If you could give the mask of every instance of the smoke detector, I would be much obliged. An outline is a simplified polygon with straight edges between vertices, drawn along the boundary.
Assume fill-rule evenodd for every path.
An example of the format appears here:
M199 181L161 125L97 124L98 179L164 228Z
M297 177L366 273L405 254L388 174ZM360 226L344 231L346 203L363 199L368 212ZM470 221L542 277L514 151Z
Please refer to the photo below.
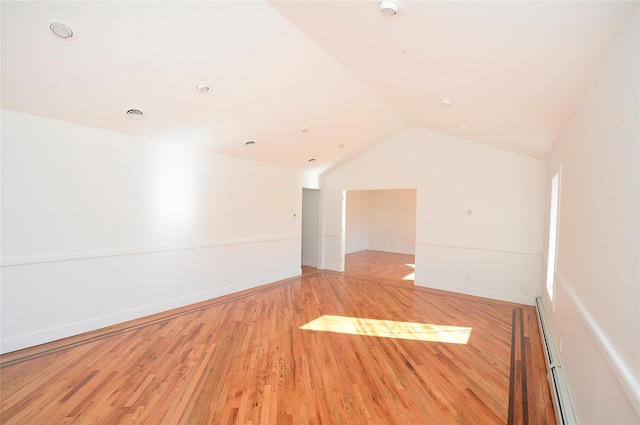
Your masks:
M379 4L380 4L380 9L383 14L391 16L397 14L399 10L397 5L394 1L390 0L381 0Z

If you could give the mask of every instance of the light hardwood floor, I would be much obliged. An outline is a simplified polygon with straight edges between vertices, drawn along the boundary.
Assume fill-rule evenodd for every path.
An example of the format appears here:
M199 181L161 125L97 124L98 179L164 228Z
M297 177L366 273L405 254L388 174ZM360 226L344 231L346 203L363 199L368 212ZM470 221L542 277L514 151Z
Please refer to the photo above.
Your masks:
M358 275L374 277L395 283L410 286L414 286L415 256L410 254L406 254L394 253L370 250L364 250L345 255L345 273L352 275Z
M305 275L107 329L0 357L0 424L307 424L554 424L534 308L399 284L360 273L338 273L305 268Z

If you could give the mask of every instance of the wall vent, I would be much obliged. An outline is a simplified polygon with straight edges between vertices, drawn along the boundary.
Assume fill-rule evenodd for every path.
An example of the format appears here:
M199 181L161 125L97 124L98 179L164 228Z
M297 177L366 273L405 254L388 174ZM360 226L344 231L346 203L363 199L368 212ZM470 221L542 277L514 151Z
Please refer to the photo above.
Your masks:
M549 381L552 399L554 406L556 420L559 425L576 425L578 424L576 419L561 365L559 356L550 329L549 323L543 305L542 300L539 296L535 301L537 314L547 365L547 376Z

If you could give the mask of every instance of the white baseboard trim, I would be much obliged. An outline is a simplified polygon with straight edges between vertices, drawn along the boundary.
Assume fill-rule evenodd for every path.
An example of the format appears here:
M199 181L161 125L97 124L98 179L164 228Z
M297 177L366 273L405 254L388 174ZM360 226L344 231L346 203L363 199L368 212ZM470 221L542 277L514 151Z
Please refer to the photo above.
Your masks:
M306 259L302 258L301 263L304 267L305 266L316 268L320 268L320 264L316 261Z
M3 354L73 336L152 315L173 309L182 307L266 284L301 275L301 269L297 268L262 278L235 284L177 298L124 311L114 313L40 331L0 340L0 354Z
M385 252L394 253L411 255L415 255L415 251L407 250L395 249L391 247L383 247L369 246L365 249L368 250L378 251Z
M521 295L479 288L471 288L461 285L444 282L421 279L415 279L415 285L435 289L437 289L464 294L497 300L533 306L535 301L535 296L529 297Z
M323 263L320 268L322 269L334 271L341 272L340 267L341 266L337 263Z
M160 252L186 250L201 249L215 247L272 242L290 240L297 240L301 239L301 235L277 235L265 237L215 241L209 241L188 244L138 247L128 247L124 248L65 253L27 256L18 256L2 258L0 266L4 267L37 264L52 262L69 261L90 259L106 257L147 254Z
M349 254L362 251L369 249L367 246L359 246L351 249L345 250L345 254Z
M571 303L596 345L598 347L610 368L632 404L640 417L640 382L636 380L631 372L617 352L615 348L611 343L578 297L561 274L556 271L555 278L556 282L560 283L568 295Z

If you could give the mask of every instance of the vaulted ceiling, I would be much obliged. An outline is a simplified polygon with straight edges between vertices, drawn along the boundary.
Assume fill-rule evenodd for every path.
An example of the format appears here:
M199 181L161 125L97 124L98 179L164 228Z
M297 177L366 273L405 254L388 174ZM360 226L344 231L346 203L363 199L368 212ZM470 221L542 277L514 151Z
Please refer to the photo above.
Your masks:
M2 108L162 141L180 143L211 151L318 173L352 158L409 126L421 127L530 156L544 159L557 141L604 56L634 6L634 2L597 1L571 2L397 1L399 12L393 17L381 13L378 0L353 1L69 2L1 1ZM50 32L51 23L65 23L74 33L70 39L59 39ZM143 119L132 119L124 113L133 108L143 111ZM197 83L206 83L211 89L205 94L196 90Z

